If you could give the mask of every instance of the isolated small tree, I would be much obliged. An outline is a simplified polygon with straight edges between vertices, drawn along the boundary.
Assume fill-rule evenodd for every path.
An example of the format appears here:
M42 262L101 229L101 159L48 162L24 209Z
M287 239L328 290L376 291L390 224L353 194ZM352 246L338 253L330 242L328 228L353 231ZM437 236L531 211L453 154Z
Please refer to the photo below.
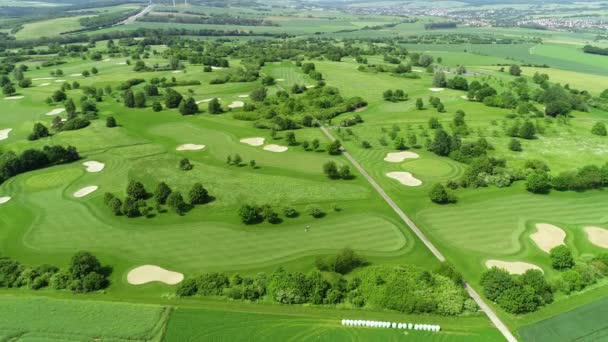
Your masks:
M435 117L430 117L429 120L428 125L430 129L438 129L442 128L442 126L438 119Z
M522 125L519 130L519 136L524 139L534 139L536 133L536 129L533 123L529 121L525 121Z
M82 76L87 77L91 76L90 75L90 72L88 70L84 70L82 73Z
M144 93L140 91L139 91L134 94L134 107L139 108L145 108L146 106L146 97Z
M429 193L430 200L434 202L434 203L443 204L453 203L456 202L456 198L451 194L447 191L443 185L439 183L436 183L431 189Z
M311 143L312 148L314 151L318 150L319 146L320 148L320 143L318 139L313 139Z
M509 67L509 74L513 75L514 76L520 76L522 71L519 65L514 64Z
M12 95L16 93L16 90L12 83L8 83L3 86L3 94L6 95Z
M182 170L187 171L192 169L193 167L193 166L187 158L184 158L180 160L179 164L179 168Z
M348 165L344 165L340 167L339 174L340 178L345 179L349 179L353 177L351 173L350 168Z
M165 92L164 100L165 102L165 106L168 108L177 108L183 100L183 96L179 93L171 88L167 88Z
M189 193L189 195L190 203L194 205L195 204L203 204L208 202L209 200L209 196L208 192L203 186L201 183L195 183Z
M508 145L508 147L511 151L515 151L517 152L522 151L522 147L520 142L516 139L511 139Z
M35 123L33 127L33 129L32 133L28 136L28 140L32 140L31 141L50 136L49 135L49 133L48 128L41 123Z
M321 208L319 206L315 205L311 205L307 207L307 213L314 218L320 218L324 216L325 214Z
M437 71L434 76L433 81L433 85L436 87L445 87L447 83L445 73L442 71Z
M336 163L332 161L327 161L323 166L323 172L331 179L336 179L340 178L340 175Z
M184 213L186 209L186 205L182 196L180 192L176 191L173 191L167 198L166 202L169 207L178 214L180 214L180 215Z
M263 205L260 209L260 215L266 220L270 223L274 223L272 224L278 223L281 221L278 215L273 208L269 205Z
M563 271L571 268L575 265L575 261L569 248L565 245L561 245L554 248L550 250L550 255L552 267L557 270Z
M65 101L67 97L65 93L61 90L57 90L53 93L52 98L54 102L60 102Z
M198 113L199 109L198 106L195 101L192 97L190 97L184 101L181 101L180 105L179 106L179 112L183 115L190 115Z
M135 97L133 92L131 89L127 89L124 94L123 97L124 105L129 108L134 108L135 106Z
M238 166L240 166L242 162L242 159L240 155L239 154L235 154L232 159L232 161L233 165Z
M250 224L259 223L262 219L261 213L260 212L260 208L254 205L244 204L246 205L241 206L239 210L239 215L241 219L241 221L245 224Z
M106 127L111 128L116 127L117 125L117 123L114 117L112 116L108 116L106 119Z
M249 164L251 168L256 168L256 161L252 159L253 160L250 160Z
M208 112L211 114L219 114L223 113L223 110L219 101L217 98L213 98L208 104Z
M424 104L422 98L417 98L416 103L415 105L417 110L421 110L424 109Z
M308 150L310 146L310 143L308 141L304 141L301 143L301 147L302 146L304 150Z
M606 136L607 134L607 132L605 124L602 122L598 122L594 124L591 131L592 134L600 136Z
M139 200L140 199L145 199L145 198L147 194L145 189L142 183L137 181L131 180L130 180L127 186L127 195L132 198Z
M157 186L155 191L154 194L154 198L157 204L165 204L168 197L171 193L172 191L170 187L164 182L160 182Z
M24 78L18 82L19 87L23 88L27 88L31 86L32 84L32 80L29 78Z
M286 139L287 143L289 146L293 146L297 144L296 139L295 133L290 131L286 133Z
M161 103L158 101L154 101L152 107L152 108L154 112L158 112L162 111L163 108Z
M341 154L341 143L339 140L335 140L329 144L328 149L328 153L331 155L337 155Z

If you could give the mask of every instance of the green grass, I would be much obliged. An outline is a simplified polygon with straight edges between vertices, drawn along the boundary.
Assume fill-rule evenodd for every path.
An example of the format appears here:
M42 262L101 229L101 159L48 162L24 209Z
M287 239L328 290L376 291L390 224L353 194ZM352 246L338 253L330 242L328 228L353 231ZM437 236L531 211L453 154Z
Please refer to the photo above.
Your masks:
M603 299L586 305L532 325L521 328L519 332L524 341L547 341L549 340L558 342L563 341L599 341L608 338L608 324L604 318L608 315L608 299Z
M141 305L95 301L82 301L55 299L40 297L27 297L3 295L0 298L0 337L4 340L34 341L53 340L120 340L143 341L160 341L164 327L170 315L170 310L159 306L149 305Z
M63 32L75 30L82 28L78 20L87 16L76 16L74 17L70 17L54 19L30 23L24 25L23 29L19 30L15 35L17 39L34 39L42 37L49 37L58 35Z

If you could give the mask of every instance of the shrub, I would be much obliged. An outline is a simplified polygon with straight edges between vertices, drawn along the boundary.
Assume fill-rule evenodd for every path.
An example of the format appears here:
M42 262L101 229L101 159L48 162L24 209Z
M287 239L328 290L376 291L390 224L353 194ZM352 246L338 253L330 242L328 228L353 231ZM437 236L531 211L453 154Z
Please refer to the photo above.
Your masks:
M191 205L192 204L203 204L208 202L209 200L209 196L208 192L203 186L201 183L195 183L189 193L189 197Z
M594 124L591 131L592 134L600 136L606 136L607 134L607 132L605 124L602 122L598 122Z
M554 248L550 251L551 264L554 269L559 270L566 270L571 268L575 265L575 261L569 248L565 245L561 245Z
M448 192L442 184L438 183L431 188L429 195L430 198L434 203L441 204L455 203L457 200L455 196Z
M175 212L180 215L184 213L186 210L186 205L184 201L183 197L180 192L176 191L174 191L168 196L166 202L169 207Z

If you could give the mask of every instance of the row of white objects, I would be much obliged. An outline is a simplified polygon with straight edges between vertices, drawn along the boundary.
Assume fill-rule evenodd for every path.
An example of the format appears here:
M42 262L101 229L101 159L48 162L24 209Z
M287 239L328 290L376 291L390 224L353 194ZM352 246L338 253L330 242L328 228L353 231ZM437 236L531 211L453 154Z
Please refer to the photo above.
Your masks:
M340 322L344 326L366 327L383 328L406 329L412 330L429 331L437 332L441 330L440 325L423 324L403 323L387 322L379 321L361 320L357 320L344 319Z

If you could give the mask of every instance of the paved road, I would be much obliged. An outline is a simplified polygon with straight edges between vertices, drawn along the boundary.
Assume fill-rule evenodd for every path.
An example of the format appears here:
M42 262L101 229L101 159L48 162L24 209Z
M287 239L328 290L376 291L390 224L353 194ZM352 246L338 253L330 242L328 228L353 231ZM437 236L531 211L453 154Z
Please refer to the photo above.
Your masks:
M134 22L139 18L143 16L152 10L155 5L154 4L150 4L143 9L138 13L114 25L116 26L121 25L130 24Z
M377 183L373 179L353 157L347 151L343 150L343 154L355 167L374 188L397 214L409 227L416 235L427 247L435 256L438 260L442 261L446 260L439 250L432 244L422 232ZM479 294L467 283L465 283L465 289L476 302L482 311L485 312L488 317L500 332L501 332L508 342L517 342L517 339L514 337L506 326L495 313L483 300ZM321 125L320 127L324 134L333 142L335 139L326 127Z

